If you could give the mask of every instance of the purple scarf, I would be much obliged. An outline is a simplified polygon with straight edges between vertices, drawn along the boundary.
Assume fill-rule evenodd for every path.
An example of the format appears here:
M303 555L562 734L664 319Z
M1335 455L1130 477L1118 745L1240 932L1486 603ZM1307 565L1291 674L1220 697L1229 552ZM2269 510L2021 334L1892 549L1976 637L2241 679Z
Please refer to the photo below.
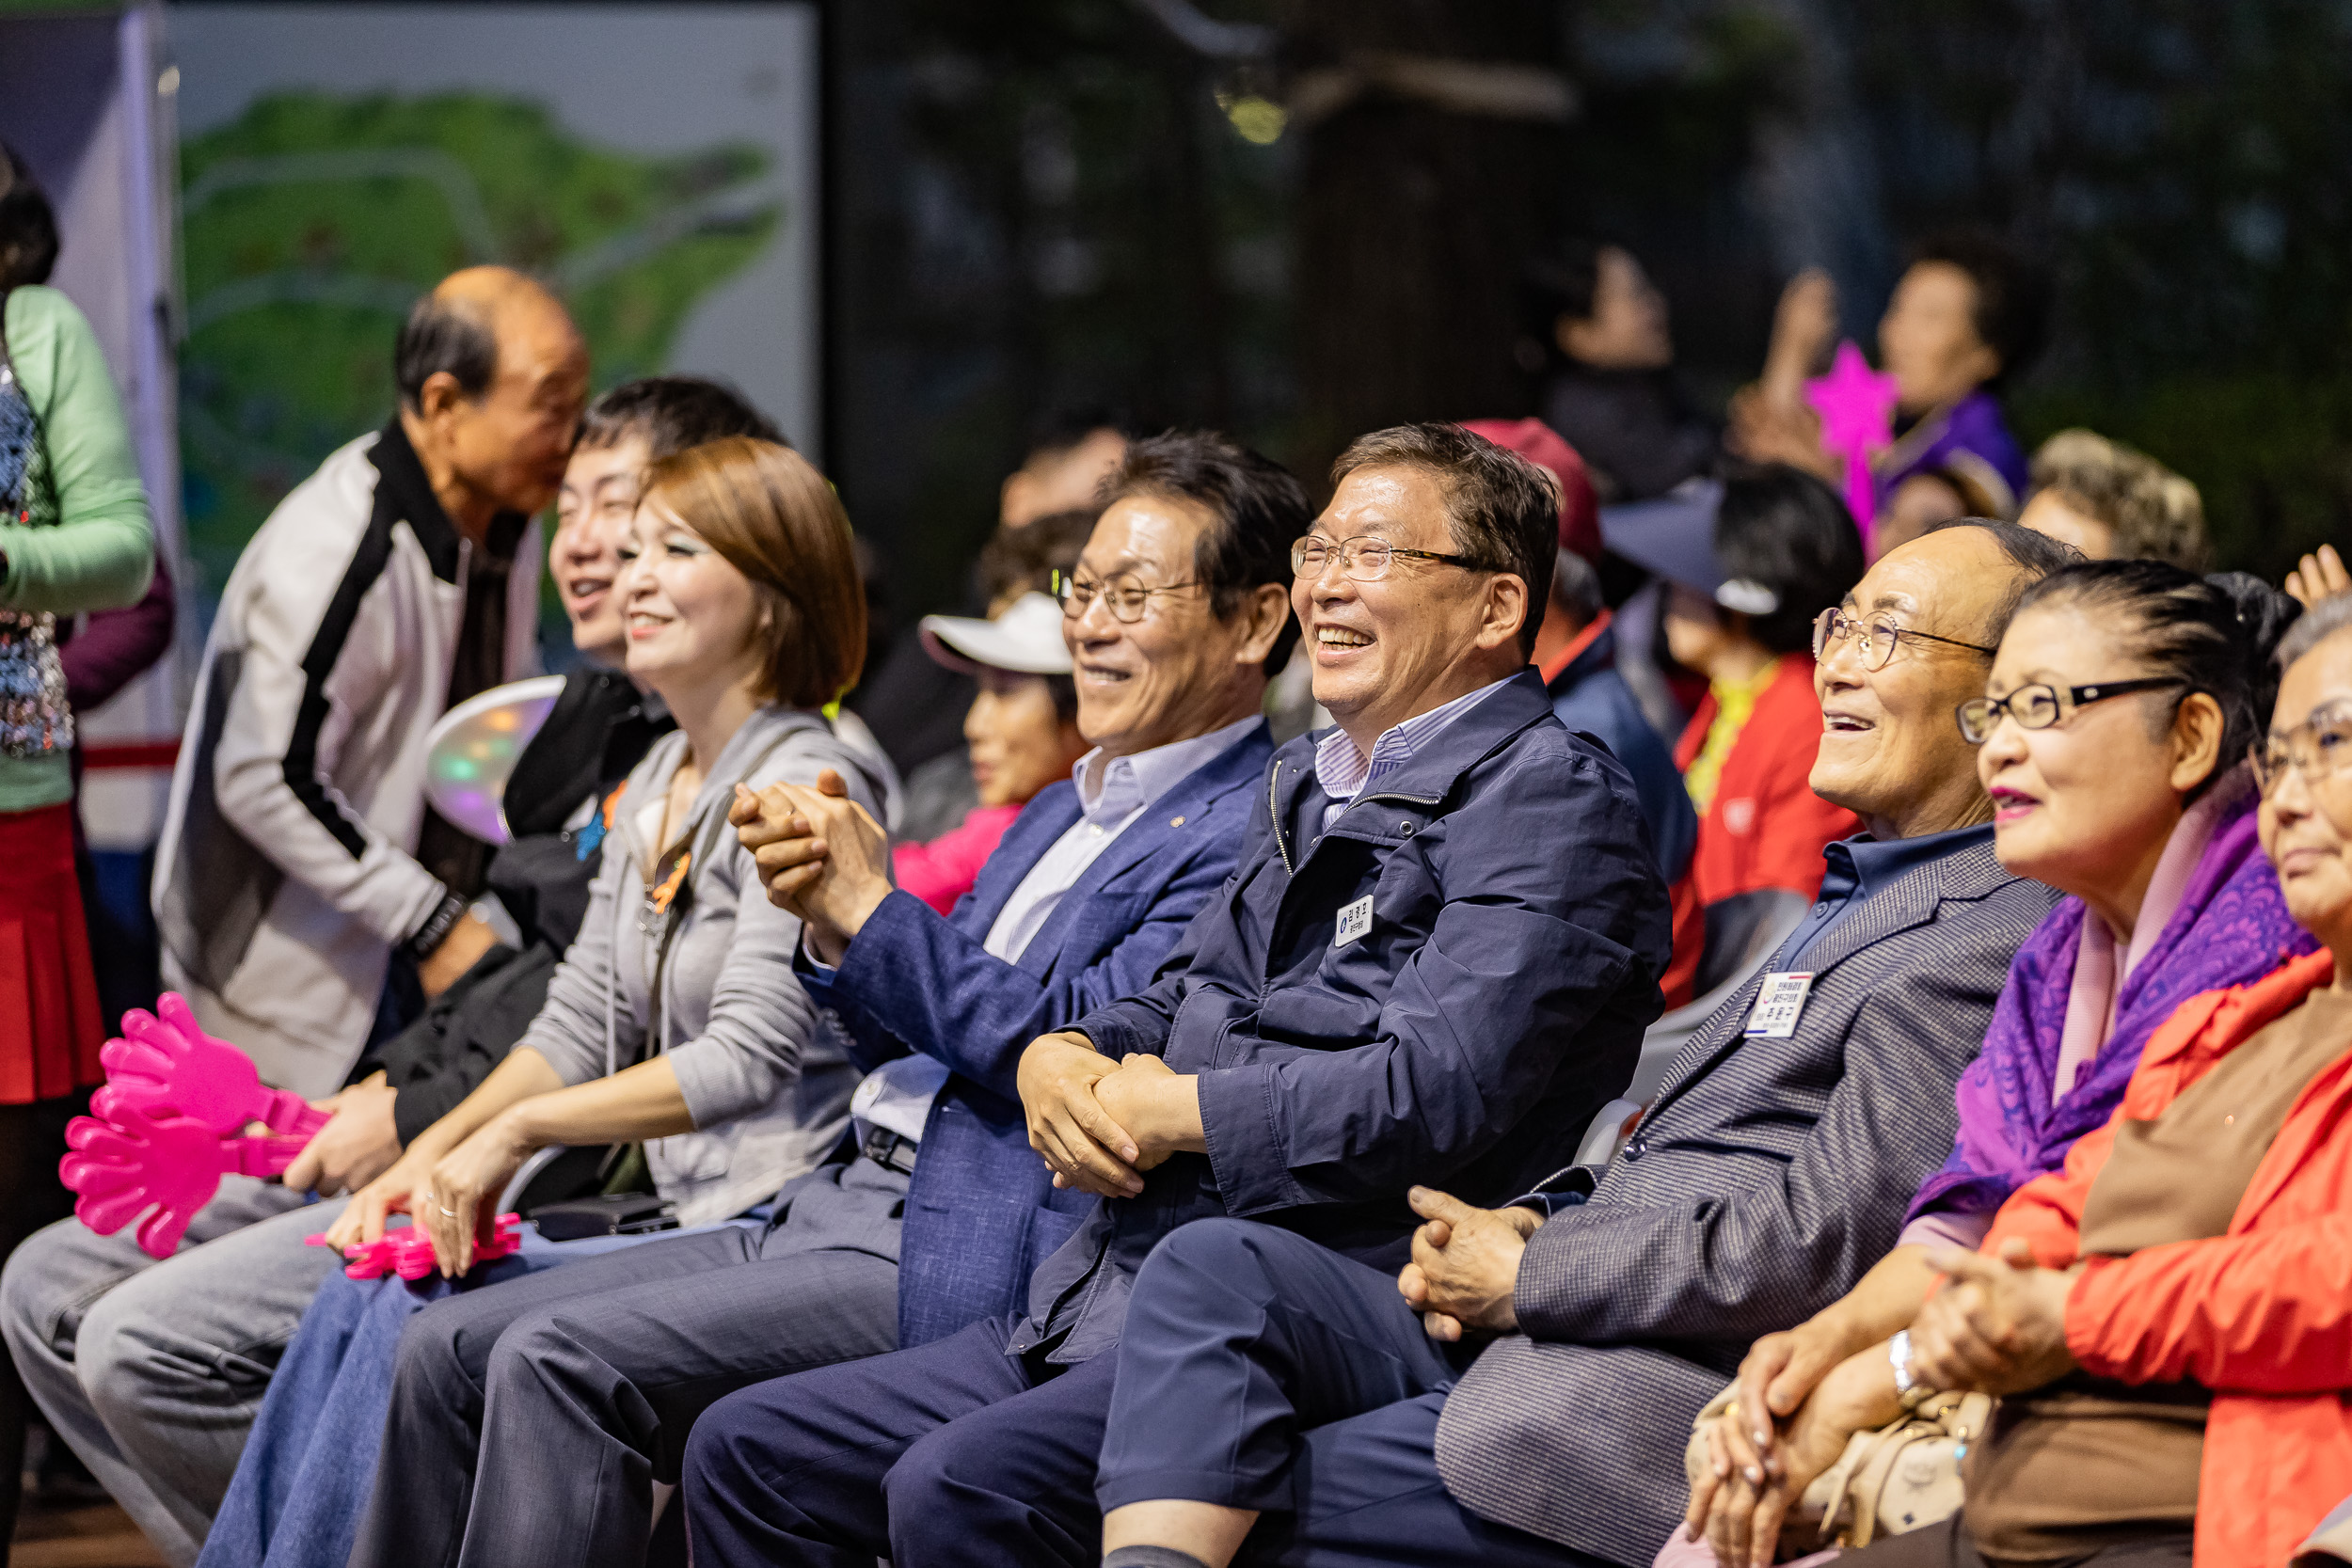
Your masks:
M2256 842L2256 798L2251 791L2218 822L2175 912L2154 944L2119 987L2114 1030L2097 1055L2082 1065L2071 1091L2054 1106L2052 1094L2086 907L2074 896L2061 900L2017 953L1982 1049L1956 1086L1959 1125L1955 1149L1946 1165L1920 1187L1905 1221L1932 1213L1991 1214L2028 1180L2059 1169L2075 1140L2109 1120L2152 1034L2187 999L2204 992L2251 982L2318 944L2287 915L2276 876Z

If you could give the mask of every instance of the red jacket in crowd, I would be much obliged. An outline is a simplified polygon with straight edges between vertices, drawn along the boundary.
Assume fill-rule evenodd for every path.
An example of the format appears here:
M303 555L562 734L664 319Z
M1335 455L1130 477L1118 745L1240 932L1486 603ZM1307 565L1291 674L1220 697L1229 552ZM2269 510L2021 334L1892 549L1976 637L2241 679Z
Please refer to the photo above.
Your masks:
M1814 795L1808 784L1823 728L1814 686L1814 660L1803 652L1781 656L1777 674L1761 695L1724 762L1710 806L1701 818L1689 874L1675 891L1675 955L1663 985L1669 1008L1687 1002L1704 940L1704 908L1725 897L1764 888L1788 888L1812 897L1823 878L1822 850L1829 843L1863 831L1860 817ZM1700 705L1677 746L1676 766L1686 771L1698 755L1719 708L1711 693Z
M2302 1090L2221 1237L2150 1247L2126 1257L2093 1259L2068 1295L2067 1345L2087 1372L2136 1384L2196 1380L2213 1391L2202 1453L2194 1550L2195 1568L2279 1568L2328 1513L2352 1493L2352 1056L2336 1059ZM2151 1038L2113 1120L2075 1144L2062 1171L2028 1182L2005 1204L1982 1248L1993 1255L2011 1237L2027 1239L2044 1267L2074 1264L2084 1200L2109 1155L2121 1121L2152 1119L2227 1054L2334 977L2328 952L2299 958L2253 984L2191 998Z

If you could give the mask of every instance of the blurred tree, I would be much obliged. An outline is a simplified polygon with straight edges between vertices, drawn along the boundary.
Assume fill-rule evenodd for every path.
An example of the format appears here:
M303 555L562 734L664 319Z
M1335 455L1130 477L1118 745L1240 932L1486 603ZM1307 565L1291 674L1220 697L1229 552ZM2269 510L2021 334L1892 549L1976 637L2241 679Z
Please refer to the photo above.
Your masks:
M1285 215L1289 148L1248 141L1219 107L1220 71L1139 8L1108 0L1005 0L982 8L949 0L869 0L828 12L834 120L833 187L834 467L854 520L884 544L899 618L965 597L967 564L994 521L998 481L1020 462L1031 430L1057 409L1114 410L1137 430L1216 424L1265 440L1288 412Z
M1893 9L1841 0L1840 14L1856 40L1855 83L1878 135L1890 218L1905 233L1961 218L1987 223L2043 250L2059 267L2064 304L2055 353L2014 400L2028 436L2081 422L2142 446L2201 483L2222 562L2277 578L2304 548L2344 534L2352 515L2352 7L2331 0L1953 0Z
M1406 420L1525 413L1530 394L1513 351L1518 322L1518 277L1525 263L1555 238L1562 225L1570 95L1561 66L1561 8L1549 0L1492 0L1471 7L1429 0L1295 0L1281 14L1292 119L1304 125L1296 221L1300 422L1295 453L1311 483L1354 435Z
M1512 356L1518 264L1571 230L1623 240L1640 254L1672 299L1682 370L1713 400L1756 372L1779 283L1802 264L1826 263L1839 279L1849 332L1867 344L1908 240L1951 224L1987 225L2047 255L2062 281L2057 342L2010 399L2027 440L2080 421L2147 448L2201 484L2223 562L2269 573L2352 519L2352 11L2345 0L864 0L832 7L834 467L858 523L887 546L901 614L952 600L1032 420L1059 405L1116 405L1140 425L1222 423L1313 477L1345 438L1391 420L1501 413L1528 405Z

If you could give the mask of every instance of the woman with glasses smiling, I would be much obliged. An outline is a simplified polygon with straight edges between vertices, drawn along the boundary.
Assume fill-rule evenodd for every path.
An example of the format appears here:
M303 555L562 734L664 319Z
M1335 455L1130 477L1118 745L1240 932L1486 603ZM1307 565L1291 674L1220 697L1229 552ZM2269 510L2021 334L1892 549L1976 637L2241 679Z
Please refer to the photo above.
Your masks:
M2260 840L2295 921L2325 949L2291 957L2255 979L2187 1000L2149 1044L2110 1119L2079 1140L2061 1172L2040 1176L2004 1204L1979 1253L1941 1251L1931 1259L1949 1278L1918 1315L1908 1359L1915 1384L1998 1395L1999 1414L1969 1449L1964 1508L1955 1519L1870 1546L1855 1565L2026 1561L2065 1568L2095 1559L2106 1568L2274 1564L2347 1551L2344 1506L2321 1518L2352 1483L2352 1310L2344 1267L2352 1218L2352 1077L2345 1050L2352 1041L2352 835L2344 722L2352 669L2352 608L2326 604L2286 638L2274 725L2254 753ZM1831 1377L1860 1423L1897 1406L1868 1389L1904 1379L1902 1370L1849 1363Z
M1961 704L1955 717L1994 810L1996 853L2005 867L2068 894L2019 952L1981 1054L1958 1084L1959 1132L1951 1159L1915 1196L1900 1243L1848 1296L1792 1331L1759 1339L1740 1370L1739 1405L1779 1418L1767 1444L1756 1443L1755 1419L1725 1419L1710 1431L1726 1470L1762 1464L1776 1475L1765 1497L1792 1498L1840 1455L1859 1421L1851 1386L1892 1379L1910 1353L1902 1338L1933 1288L1932 1248L1979 1245L2003 1202L2031 1179L2059 1169L2074 1143L2112 1116L2153 1033L2190 996L2255 980L2313 942L2295 925L2257 839L2255 781L2244 764L2275 689L2269 657L2296 607L2250 577L2199 578L2165 562L2083 562L2050 574L2024 594L1995 653L1983 695ZM1781 1510L1719 1511L1708 1530L1720 1557L1771 1562ZM1899 641L1927 634L1829 612L1817 624L1817 646L1851 638L1865 664L1883 665ZM2087 1539L2132 1507L2074 1475L2072 1528ZM2182 1416L2168 1406L2136 1439L2160 1461Z

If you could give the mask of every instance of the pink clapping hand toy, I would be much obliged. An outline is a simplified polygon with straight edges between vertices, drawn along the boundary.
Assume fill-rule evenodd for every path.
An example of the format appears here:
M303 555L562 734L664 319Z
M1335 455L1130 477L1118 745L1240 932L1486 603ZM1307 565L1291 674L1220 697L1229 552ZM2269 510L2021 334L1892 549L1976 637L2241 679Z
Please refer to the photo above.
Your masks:
M76 1213L93 1231L108 1235L152 1207L136 1232L139 1246L156 1258L168 1258L198 1211L213 1197L225 1173L269 1178L282 1173L329 1117L294 1095L263 1086L250 1059L233 1046L206 1034L178 993L164 993L154 1015L134 1008L123 1019L124 1037L107 1041L101 1053L109 1082L91 1098L94 1117L75 1117L66 1130L70 1152L60 1164L61 1180L77 1194ZM233 1136L257 1120L282 1136Z
M224 1137L240 1132L246 1124L259 1121L275 1132L307 1137L325 1126L329 1117L292 1093L264 1087L250 1058L235 1046L204 1033L183 996L166 991L157 1002L157 1015L133 1008L122 1019L123 1037L107 1041L100 1055L107 1071L106 1106L92 1105L103 1117L116 1107L134 1105L153 1115L170 1111L196 1119Z
M153 1258L168 1258L199 1210L211 1200L224 1174L275 1175L290 1164L304 1141L296 1138L224 1139L192 1117L125 1107L112 1120L74 1117L65 1133L71 1151L60 1164L61 1180L78 1195L74 1212L92 1231L109 1235L152 1207L136 1230L138 1244Z
M375 1242L358 1243L345 1249L345 1276L358 1280L377 1279L389 1271L409 1282L423 1278L435 1269L436 1259L428 1231L415 1225L405 1229L387 1232ZM476 1266L506 1257L519 1249L518 1230L520 1215L508 1213L498 1216L491 1237L477 1241L475 1250ZM325 1234L315 1234L305 1239L310 1245L326 1244Z

